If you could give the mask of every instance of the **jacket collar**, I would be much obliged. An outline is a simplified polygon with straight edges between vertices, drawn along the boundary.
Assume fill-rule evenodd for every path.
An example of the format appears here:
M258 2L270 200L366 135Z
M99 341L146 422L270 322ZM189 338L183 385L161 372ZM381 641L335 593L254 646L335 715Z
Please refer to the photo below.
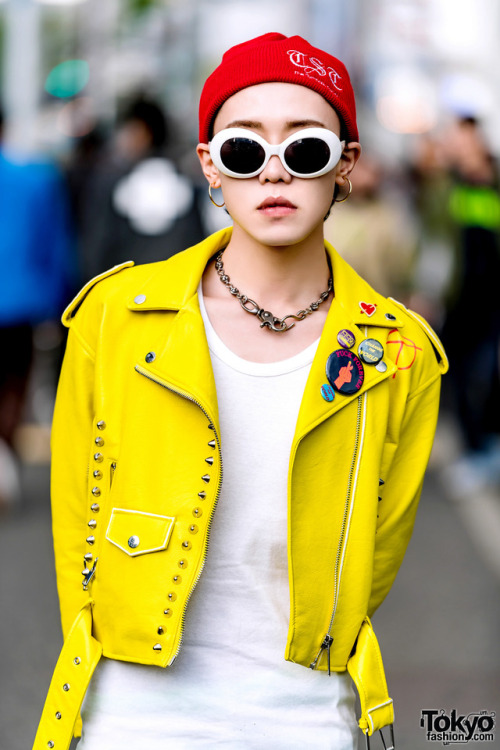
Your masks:
M228 244L233 228L228 227L210 236L202 242L159 263L153 263L154 273L137 286L127 303L128 308L135 311L172 310L181 310L196 293L200 280L211 257Z
M218 251L227 245L231 237L232 228L228 227L212 235L197 245L173 256L167 261L154 265L156 271L135 289L133 294L127 302L129 309L137 311L168 310L179 310L184 307L196 292L201 278L208 262ZM325 247L330 259L333 273L335 296L350 321L358 326L378 326L390 328L400 327L403 323L394 305L384 297L374 291L341 257L329 243L325 242Z

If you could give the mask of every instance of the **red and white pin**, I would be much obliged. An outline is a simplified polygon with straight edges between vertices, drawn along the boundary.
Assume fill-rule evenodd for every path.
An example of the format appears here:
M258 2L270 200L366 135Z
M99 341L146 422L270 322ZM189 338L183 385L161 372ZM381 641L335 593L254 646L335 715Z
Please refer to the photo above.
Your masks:
M362 313L364 313L369 317L371 317L375 312L377 308L377 305L373 303L368 303L360 300L359 305Z

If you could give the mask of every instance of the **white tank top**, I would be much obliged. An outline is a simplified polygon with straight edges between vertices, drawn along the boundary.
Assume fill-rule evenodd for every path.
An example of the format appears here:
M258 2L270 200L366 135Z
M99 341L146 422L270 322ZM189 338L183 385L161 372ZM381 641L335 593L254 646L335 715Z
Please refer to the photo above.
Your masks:
M318 341L290 359L271 363L255 363L244 360L230 351L216 334L206 314L200 287L199 300L210 350L218 397L224 473L222 488L211 529L209 549L203 574L190 600L181 650L173 666L163 669L103 659L98 666L83 706L84 735L77 750L121 750L128 746L143 750L188 750L221 748L236 750L355 750L357 733L352 685L348 673L327 675L283 660L289 621L289 594L287 564L287 479L290 450L302 395Z

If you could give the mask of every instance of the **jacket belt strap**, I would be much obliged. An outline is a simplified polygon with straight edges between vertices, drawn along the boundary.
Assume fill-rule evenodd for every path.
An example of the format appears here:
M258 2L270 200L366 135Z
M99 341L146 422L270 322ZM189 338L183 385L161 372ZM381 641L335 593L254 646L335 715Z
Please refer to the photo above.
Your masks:
M359 725L362 731L370 736L376 731L394 723L394 715L393 702L389 695L379 645L369 618L365 617L360 630L354 650L347 664L348 671L356 686L360 698L361 714Z
M32 750L45 750L50 747L59 750L68 750L86 691L95 668L102 654L102 646L92 635L92 610L93 600L89 599L79 613L69 632L56 665Z
M83 700L94 671L102 655L102 646L92 635L92 612L93 600L89 599L82 608L69 632L56 665L32 750L44 750L49 747L58 750L68 750L70 745ZM359 725L362 731L370 736L376 731L394 723L393 702L388 693L379 645L369 618L365 617L360 630L354 650L347 664L348 671L356 686L360 698L361 714Z

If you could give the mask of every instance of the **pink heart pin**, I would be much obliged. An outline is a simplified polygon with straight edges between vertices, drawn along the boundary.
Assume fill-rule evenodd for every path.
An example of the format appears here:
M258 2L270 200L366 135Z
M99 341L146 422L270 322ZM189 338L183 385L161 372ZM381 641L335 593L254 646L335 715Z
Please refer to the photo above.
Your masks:
M375 313L377 305L372 303L368 303L361 301L359 304L362 313L364 313L370 317Z

